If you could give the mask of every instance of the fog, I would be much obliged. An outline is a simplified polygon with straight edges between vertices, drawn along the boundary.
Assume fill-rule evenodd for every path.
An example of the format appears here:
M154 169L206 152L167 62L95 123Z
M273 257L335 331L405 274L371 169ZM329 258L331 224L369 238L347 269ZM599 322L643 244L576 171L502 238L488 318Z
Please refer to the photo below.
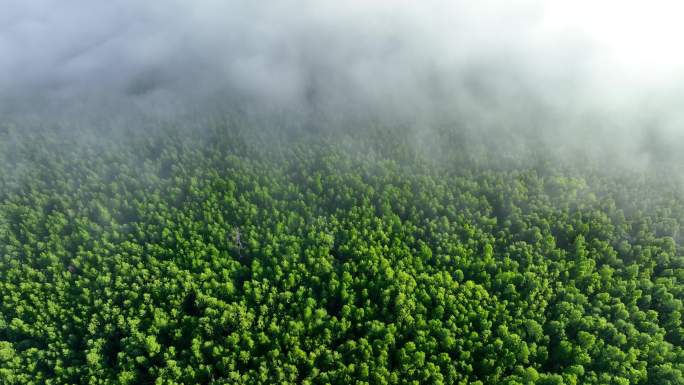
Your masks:
M591 153L610 153L613 159L635 165L657 161L678 162L677 152L684 142L684 115L678 105L684 95L684 55L677 44L684 31L677 23L684 10L674 1L563 1L559 0L475 1L326 1L216 1L212 0L172 1L3 0L0 15L0 112L6 121L67 122L88 117L93 121L139 115L171 120L191 114L248 106L250 111L276 112L306 117L330 115L413 126L421 134L438 125L449 125L486 138L518 138L524 144L531 138L555 151L583 149Z

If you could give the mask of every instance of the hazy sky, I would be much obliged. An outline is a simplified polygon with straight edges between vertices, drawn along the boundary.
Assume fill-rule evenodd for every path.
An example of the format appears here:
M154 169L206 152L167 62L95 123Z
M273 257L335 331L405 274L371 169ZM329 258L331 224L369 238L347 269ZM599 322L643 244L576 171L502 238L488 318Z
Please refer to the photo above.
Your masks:
M553 135L577 137L627 135L637 136L643 126L681 139L679 104L682 94L684 55L679 43L684 34L684 5L674 0L627 1L609 0L418 1L242 0L145 1L117 0L98 2L83 0L2 0L0 24L0 112L35 109L45 104L66 107L113 99L145 103L166 99L181 104L201 103L217 94L249 99L257 104L287 108L326 108L345 112L363 110L404 117L423 117L451 113L482 126L556 125Z

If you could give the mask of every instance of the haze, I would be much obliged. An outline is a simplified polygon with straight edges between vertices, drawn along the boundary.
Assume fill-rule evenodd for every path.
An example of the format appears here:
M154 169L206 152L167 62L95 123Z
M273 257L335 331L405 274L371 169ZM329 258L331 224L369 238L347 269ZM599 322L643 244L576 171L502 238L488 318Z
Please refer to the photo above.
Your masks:
M680 108L684 55L677 45L684 32L680 22L684 7L675 1L461 1L266 1L108 1L4 0L0 21L0 111L8 119L28 116L67 121L87 112L96 117L133 112L172 119L182 112L225 107L237 101L257 109L285 111L322 111L347 116L365 116L424 127L447 121L487 135L504 131L540 137L549 144L618 152L622 160L653 157L643 150L643 135L656 135L666 145L681 144L684 133Z

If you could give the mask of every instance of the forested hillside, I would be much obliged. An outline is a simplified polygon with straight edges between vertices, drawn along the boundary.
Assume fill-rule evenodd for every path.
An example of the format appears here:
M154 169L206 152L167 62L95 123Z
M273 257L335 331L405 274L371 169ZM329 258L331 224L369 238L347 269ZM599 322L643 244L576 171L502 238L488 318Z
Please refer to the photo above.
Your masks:
M609 164L588 164L536 154L515 156L487 145L471 146L454 133L433 133L432 148L400 130L365 128L352 133L267 134L230 123L218 123L201 131L168 128L120 136L0 129L0 373L0 384L567 384L684 384L684 330L682 323L684 292L684 194L678 179L666 174L624 170L606 171Z

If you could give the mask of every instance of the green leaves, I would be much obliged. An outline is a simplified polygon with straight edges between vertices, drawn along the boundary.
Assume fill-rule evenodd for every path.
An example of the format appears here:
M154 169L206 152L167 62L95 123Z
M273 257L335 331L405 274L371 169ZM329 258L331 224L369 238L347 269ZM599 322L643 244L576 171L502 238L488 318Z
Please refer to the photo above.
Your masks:
M182 136L137 138L77 156L45 138L32 144L37 156L22 178L0 172L0 186L14 186L16 190L0 192L0 382L12 384L48 383L137 384L225 383L392 384L680 384L684 367L682 312L684 261L679 230L684 220L684 202L677 190L648 179L625 180L584 170L486 167L486 163L452 159L443 163L405 148L404 141L375 132L376 140L342 151L335 140L309 136L304 144L283 144L277 155L251 148L248 141L218 135L198 140Z

